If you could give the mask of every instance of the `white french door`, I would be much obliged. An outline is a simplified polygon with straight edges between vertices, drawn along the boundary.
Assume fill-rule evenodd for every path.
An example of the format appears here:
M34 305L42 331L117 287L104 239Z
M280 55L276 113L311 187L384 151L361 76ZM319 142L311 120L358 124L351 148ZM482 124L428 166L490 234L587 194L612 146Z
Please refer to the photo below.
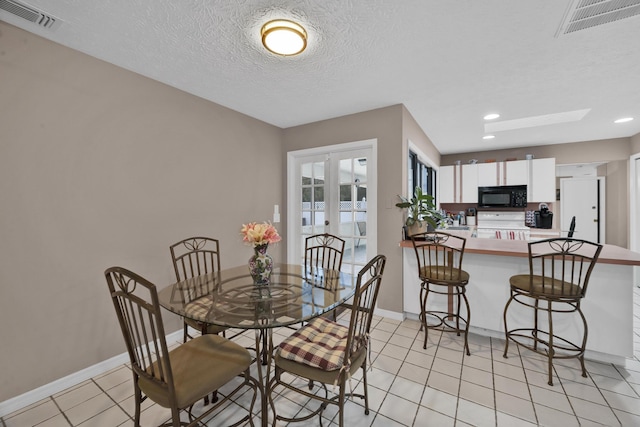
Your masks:
M355 275L375 253L375 241L367 230L375 230L376 210L375 169L375 141L364 141L360 143L353 143L327 147L322 150L306 150L289 153L288 171L288 263L301 263L304 256L304 240L308 236L325 232L339 236L346 241L343 257L342 270Z

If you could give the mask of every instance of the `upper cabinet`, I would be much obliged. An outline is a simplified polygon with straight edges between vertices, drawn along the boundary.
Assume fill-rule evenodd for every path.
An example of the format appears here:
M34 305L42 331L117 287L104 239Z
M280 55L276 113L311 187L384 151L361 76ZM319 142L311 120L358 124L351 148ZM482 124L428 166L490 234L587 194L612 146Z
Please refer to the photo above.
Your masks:
M478 164L478 186L522 185L527 185L529 180L529 160L521 160L519 161L494 162Z
M530 179L528 185L528 201L533 202L554 202L556 199L556 183L555 162L555 158L547 158L543 159L535 159L531 160Z
M477 203L478 173L476 164L468 164L464 165L444 166L439 168L438 173L439 190L438 199L438 203Z
M528 202L553 202L555 198L555 159L551 158L541 159L521 160L449 166L442 166L439 170L439 176L440 190L438 198L439 203L477 203L477 187L484 186L513 185L528 185Z

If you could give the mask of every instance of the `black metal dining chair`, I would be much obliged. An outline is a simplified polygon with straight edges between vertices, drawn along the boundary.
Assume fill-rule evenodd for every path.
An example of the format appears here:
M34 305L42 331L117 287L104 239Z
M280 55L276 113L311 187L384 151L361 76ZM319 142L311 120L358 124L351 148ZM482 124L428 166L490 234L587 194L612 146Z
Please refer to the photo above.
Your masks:
M367 381L367 366L371 343L369 335L373 315L387 257L379 254L363 267L357 276L356 287L348 327L323 317L315 318L292 335L281 342L275 352L274 358L275 372L268 385L268 396L273 412L275 425L277 420L288 422L305 421L317 415L322 419L322 413L329 404L338 405L339 426L344 426L344 409L348 379L359 369L362 369L364 394L350 394L364 400L365 415L369 413L369 407ZM319 407L307 414L297 418L291 418L277 413L275 394L278 387L283 387L310 398L321 401ZM338 394L330 397L327 386L339 388ZM321 390L310 390L309 384L321 384Z
M216 273L221 270L220 261L220 249L219 240L206 237L192 237L182 240L170 246L170 252L177 282L205 274ZM220 326L196 321L185 317L183 321L183 338L184 342L193 337L189 333L189 327L199 331L202 335L209 334L221 334L224 336L227 328Z
M210 334L194 338L172 350L168 350L156 286L139 275L120 267L111 267L104 272L130 360L133 377L135 408L134 426L140 426L141 403L148 398L161 406L171 410L171 420L164 424L176 427L202 425L200 422L248 387L254 391L249 403L248 414L231 425L235 426L253 424L253 407L257 396L258 382L249 374L252 357L246 349L221 336ZM198 417L191 412L196 402L221 387L239 379L238 385ZM181 422L180 415L185 409L188 414L189 422Z

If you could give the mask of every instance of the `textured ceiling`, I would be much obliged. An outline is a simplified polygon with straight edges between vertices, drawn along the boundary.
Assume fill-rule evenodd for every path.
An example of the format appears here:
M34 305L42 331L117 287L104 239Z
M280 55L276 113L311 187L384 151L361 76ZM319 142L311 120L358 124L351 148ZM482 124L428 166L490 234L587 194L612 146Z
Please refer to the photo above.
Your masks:
M20 1L63 21L56 30L45 29L1 10L0 19L50 40L283 128L401 103L405 105L442 154L634 136L640 130L640 15L567 35L555 36L573 0L514 1L510 0L458 1L428 0L298 0L294 1L254 0L55 0ZM278 57L265 51L260 44L260 26L271 18L293 18L305 26L309 34L308 49L298 57ZM499 111L502 120L517 120L587 109L591 109L582 120L494 132L497 138L483 142L485 113ZM629 115L636 119L628 124L614 125L612 120Z

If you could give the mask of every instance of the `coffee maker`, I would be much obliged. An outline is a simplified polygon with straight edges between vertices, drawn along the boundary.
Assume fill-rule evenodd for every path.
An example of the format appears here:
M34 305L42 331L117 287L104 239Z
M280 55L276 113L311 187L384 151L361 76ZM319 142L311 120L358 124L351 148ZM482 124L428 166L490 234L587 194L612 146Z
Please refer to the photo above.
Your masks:
M539 206L539 210L534 211L535 221L535 227L537 228L548 229L552 228L553 218L553 213L549 209L547 204L541 203Z

